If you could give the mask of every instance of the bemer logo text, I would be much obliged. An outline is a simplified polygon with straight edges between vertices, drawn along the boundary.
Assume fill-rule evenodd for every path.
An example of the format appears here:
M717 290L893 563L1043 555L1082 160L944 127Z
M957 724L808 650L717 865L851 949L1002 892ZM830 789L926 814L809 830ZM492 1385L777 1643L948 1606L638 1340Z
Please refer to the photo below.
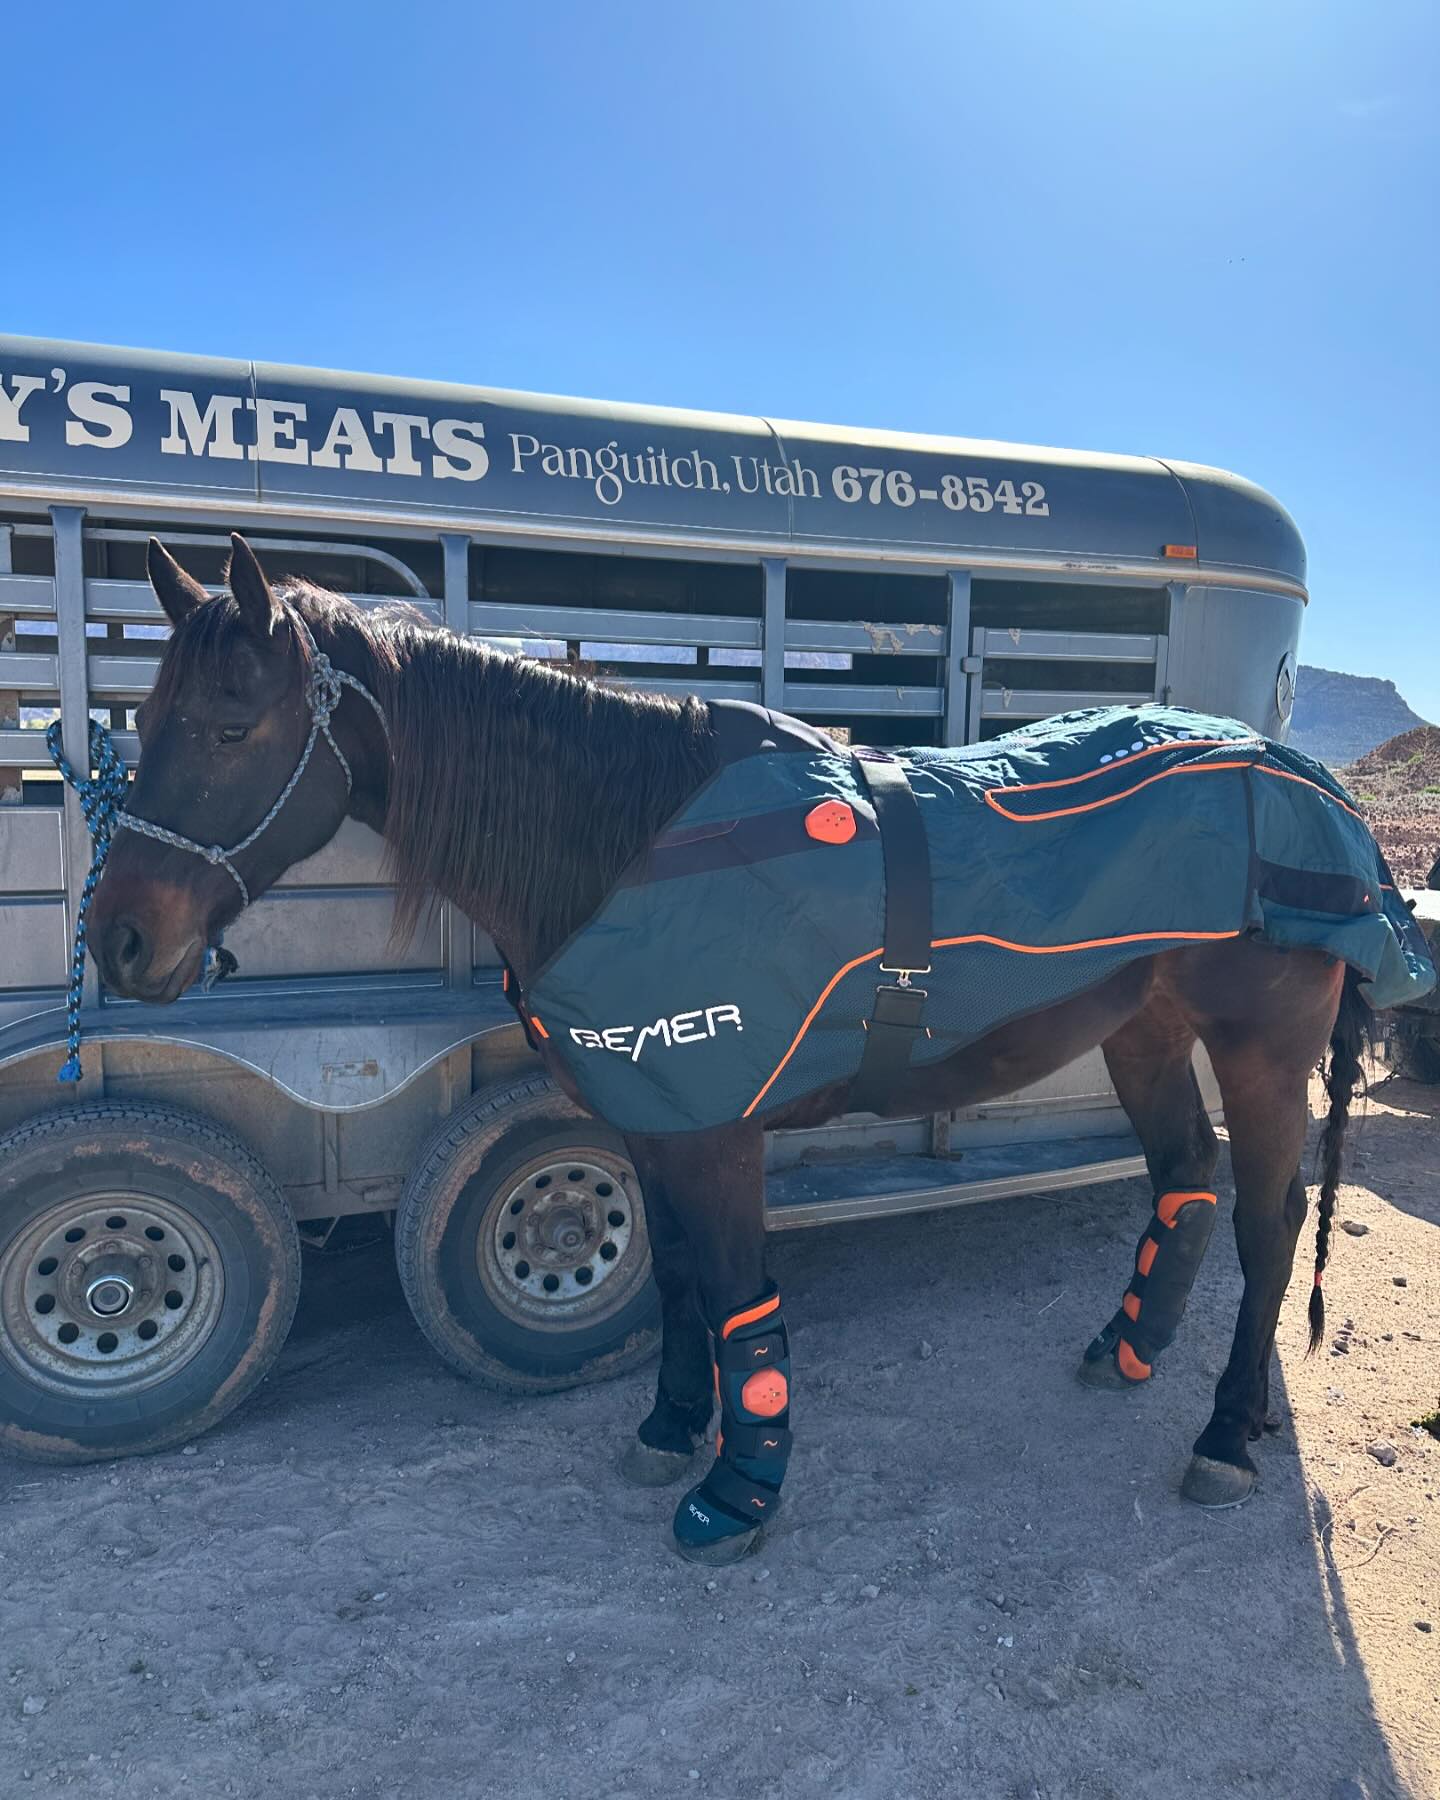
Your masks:
M647 1043L656 1043L666 1048L707 1041L717 1036L719 1026L728 1025L738 1032L744 1029L741 1012L737 1005L724 1004L659 1018L646 1026L624 1025L599 1030L571 1027L571 1039L581 1048L605 1050L627 1055L632 1062L638 1062Z

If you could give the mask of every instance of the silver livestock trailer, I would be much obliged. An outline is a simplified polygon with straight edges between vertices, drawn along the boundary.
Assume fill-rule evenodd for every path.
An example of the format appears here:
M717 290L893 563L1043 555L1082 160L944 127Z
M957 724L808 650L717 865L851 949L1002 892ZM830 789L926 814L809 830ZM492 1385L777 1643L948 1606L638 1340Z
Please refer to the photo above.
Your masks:
M348 1214L396 1215L400 1274L418 1318L461 1322L437 1347L460 1369L506 1388L533 1392L631 1365L652 1347L656 1317L641 1196L618 1140L568 1106L541 1076L503 994L494 946L452 907L396 947L379 840L353 822L230 930L239 976L160 1011L118 1001L84 975L85 1080L58 1087L73 920L91 849L75 797L53 776L42 735L58 710L70 761L83 765L87 717L99 717L133 761L135 706L150 687L166 627L144 576L144 541L154 532L200 580L218 585L230 529L243 529L272 572L301 573L369 605L402 600L447 630L589 663L605 677L658 690L753 699L868 743L972 743L1068 707L1161 699L1231 715L1283 736L1293 697L1306 568L1296 527L1271 497L1236 477L1186 463L628 406L0 337L0 1441L44 1456L100 1455L176 1441L221 1415L262 1374L289 1327L302 1240L319 1243ZM1033 1089L962 1112L895 1122L860 1116L771 1137L767 1218L777 1230L1044 1191L1140 1172L1144 1164L1096 1053ZM423 1200L441 1189L465 1210L464 1253L440 1256Z

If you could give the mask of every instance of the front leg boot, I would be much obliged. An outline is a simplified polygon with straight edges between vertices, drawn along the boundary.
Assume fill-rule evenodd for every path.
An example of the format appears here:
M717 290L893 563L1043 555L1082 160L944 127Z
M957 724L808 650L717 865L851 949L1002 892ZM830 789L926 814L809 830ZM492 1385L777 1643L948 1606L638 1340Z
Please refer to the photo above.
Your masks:
M677 1511L673 1527L678 1551L690 1560L716 1564L736 1561L754 1546L763 1525L776 1515L791 1446L789 1345L777 1288L772 1283L768 1294L731 1314L723 1323L715 1347L715 1380L721 1411L715 1461L703 1481L685 1496Z

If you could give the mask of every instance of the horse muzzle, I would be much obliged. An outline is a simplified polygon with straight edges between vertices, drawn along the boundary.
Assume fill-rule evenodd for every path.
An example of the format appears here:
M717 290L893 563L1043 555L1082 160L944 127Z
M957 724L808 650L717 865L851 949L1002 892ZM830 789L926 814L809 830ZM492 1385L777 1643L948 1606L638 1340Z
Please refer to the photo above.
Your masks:
M158 1005L170 1004L200 976L205 956L204 935L189 936L177 943L157 944L133 914L117 912L94 941L99 967L107 988L120 997Z

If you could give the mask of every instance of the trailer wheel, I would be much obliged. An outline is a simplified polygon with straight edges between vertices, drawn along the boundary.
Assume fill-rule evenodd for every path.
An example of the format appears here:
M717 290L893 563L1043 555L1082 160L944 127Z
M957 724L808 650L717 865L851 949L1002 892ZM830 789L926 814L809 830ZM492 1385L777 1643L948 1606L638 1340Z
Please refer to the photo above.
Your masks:
M454 1370L494 1390L522 1395L558 1390L629 1370L650 1356L658 1344L659 1310L638 1180L620 1138L573 1106L546 1076L484 1090L435 1134L411 1175L396 1214L395 1233L399 1278L411 1310L430 1343Z
M168 1449L211 1427L234 1409L264 1377L285 1341L299 1292L299 1243L290 1208L266 1170L232 1134L199 1117L148 1104L106 1103L76 1106L41 1117L0 1138L0 1446L39 1461L81 1462Z

